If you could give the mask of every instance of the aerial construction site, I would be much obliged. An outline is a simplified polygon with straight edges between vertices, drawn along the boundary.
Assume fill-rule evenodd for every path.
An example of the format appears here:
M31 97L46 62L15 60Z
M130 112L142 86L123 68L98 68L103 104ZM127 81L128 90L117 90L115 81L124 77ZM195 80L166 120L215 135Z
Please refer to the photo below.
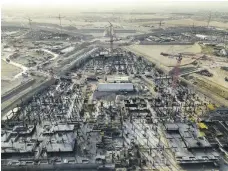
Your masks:
M1 26L1 166L3 171L51 171L64 170L68 171L79 170L130 171L139 170L170 171L228 171L228 38L228 12L198 12L190 13L156 12L152 13L138 12L82 12L75 14L45 14L17 15L3 8Z

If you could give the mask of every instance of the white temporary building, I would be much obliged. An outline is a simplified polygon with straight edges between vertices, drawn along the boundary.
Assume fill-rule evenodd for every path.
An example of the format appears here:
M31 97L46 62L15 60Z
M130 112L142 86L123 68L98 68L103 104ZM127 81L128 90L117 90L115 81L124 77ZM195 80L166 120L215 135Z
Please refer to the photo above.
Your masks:
M209 37L207 35L197 34L195 36L203 40L205 40Z
M134 91L134 87L132 83L99 83L97 89L99 91Z
M125 83L129 82L129 77L127 76L108 76L107 78L107 82L110 83Z

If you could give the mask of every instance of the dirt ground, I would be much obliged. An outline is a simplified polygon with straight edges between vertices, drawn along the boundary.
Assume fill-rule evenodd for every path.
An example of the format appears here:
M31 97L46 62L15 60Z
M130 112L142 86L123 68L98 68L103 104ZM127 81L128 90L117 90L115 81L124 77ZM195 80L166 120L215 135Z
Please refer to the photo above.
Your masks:
M3 60L1 60L1 73L2 79L10 79L14 76L22 71L21 69L12 65L8 63Z
M13 76L14 76L23 70L21 70L21 69L10 64L9 64L3 60L1 60L1 94L3 94L13 88L17 86L21 83L21 79L18 79L12 80Z
M220 85L222 89L223 88L227 89L226 91L228 91L228 81L227 83L224 78L228 76L228 71L222 70L221 67L223 66L228 67L228 59L224 57L221 57L209 56L210 60L200 60L199 63L200 63L199 66L206 69L211 73L213 74L213 77L209 77L196 74L199 75L197 76L209 82L211 82Z
M211 72L213 75L213 77L209 77L200 75L197 74L197 77L202 78L208 82L210 81L211 82L217 84L219 84L221 87L222 88L226 89L228 92L228 82L226 82L224 78L228 76L228 72L220 69L221 68L212 68L214 69L210 69L209 72Z
M26 52L22 54L20 52L20 56L16 57L18 58L11 59L14 61L28 67L30 66L29 64L29 60L34 61L38 63L43 62L45 57L49 56L45 53L45 55L37 53L38 52L32 51L28 51L30 52Z
M183 52L190 53L200 53L201 51L201 49L199 45L197 44L193 44L195 45L133 45L126 47L128 49L133 51L137 53L137 52L143 55L148 56L146 57L152 61L154 60L161 63L163 65L168 67L169 66L175 66L177 62L176 58L172 58L160 55L161 52L172 54L185 53ZM183 57L181 64L182 65L184 65L192 63L195 60L190 57Z
M228 92L228 82L226 82L224 78L228 76L228 72L226 71L221 70L220 68L215 68L217 69L213 69L212 72L214 75L214 77L207 78L210 80L218 84L219 84L227 89Z
M207 26L207 21L201 21L193 19L180 19L178 20L169 20L165 21L166 25L171 26L192 26L194 22L195 27L196 26ZM223 22L211 21L210 24L210 26L218 27L223 28L228 28L228 23Z

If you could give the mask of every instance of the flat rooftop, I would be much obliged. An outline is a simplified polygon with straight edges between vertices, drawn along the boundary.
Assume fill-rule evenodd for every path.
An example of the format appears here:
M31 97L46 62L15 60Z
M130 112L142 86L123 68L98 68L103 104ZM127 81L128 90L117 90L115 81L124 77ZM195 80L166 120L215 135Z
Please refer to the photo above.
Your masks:
M133 91L134 89L134 87L132 83L99 83L97 87L97 90L100 91Z

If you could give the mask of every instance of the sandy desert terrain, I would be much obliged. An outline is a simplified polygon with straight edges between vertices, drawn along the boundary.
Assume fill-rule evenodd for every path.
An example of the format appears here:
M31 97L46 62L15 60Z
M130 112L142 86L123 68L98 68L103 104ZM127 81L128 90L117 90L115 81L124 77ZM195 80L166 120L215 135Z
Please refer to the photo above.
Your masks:
M11 78L17 74L22 71L21 69L12 65L8 63L3 60L1 60L1 74L3 79Z

